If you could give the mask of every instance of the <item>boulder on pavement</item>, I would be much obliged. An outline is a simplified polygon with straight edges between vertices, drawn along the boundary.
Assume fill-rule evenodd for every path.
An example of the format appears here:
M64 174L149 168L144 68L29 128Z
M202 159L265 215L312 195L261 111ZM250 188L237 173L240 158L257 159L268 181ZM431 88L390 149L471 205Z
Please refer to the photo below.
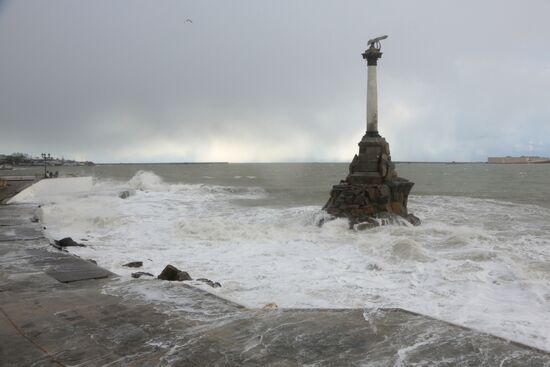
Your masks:
M192 280L192 279L188 273L184 271L182 271L171 265L167 265L163 270L159 276L157 278L162 280L175 281L181 281Z

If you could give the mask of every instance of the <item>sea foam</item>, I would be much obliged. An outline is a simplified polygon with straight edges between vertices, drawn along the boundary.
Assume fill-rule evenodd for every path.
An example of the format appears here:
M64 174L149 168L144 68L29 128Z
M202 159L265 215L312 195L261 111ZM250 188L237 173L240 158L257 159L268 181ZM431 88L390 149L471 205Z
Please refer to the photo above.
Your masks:
M223 286L209 291L255 308L275 301L280 307L359 307L367 310L385 307L400 307L550 350L550 266L550 210L536 206L461 197L437 196L411 196L409 206L424 222L421 226L384 226L361 232L350 230L346 221L341 219L326 222L322 227L316 225L325 214L316 206L273 208L243 204L242 200L256 200L270 195L258 187L232 187L208 185L168 184L152 172L140 172L127 182L97 180L88 192L68 193L43 206L42 213L48 236L56 239L68 236L86 240L87 247L72 250L79 256L96 259L99 264L129 279L132 270L121 266L130 261L143 260L143 270L157 274L169 263L187 271L195 278L203 277L221 282ZM150 299L159 296L151 287L136 286L125 289ZM118 197L120 190L132 190L132 195L124 200Z

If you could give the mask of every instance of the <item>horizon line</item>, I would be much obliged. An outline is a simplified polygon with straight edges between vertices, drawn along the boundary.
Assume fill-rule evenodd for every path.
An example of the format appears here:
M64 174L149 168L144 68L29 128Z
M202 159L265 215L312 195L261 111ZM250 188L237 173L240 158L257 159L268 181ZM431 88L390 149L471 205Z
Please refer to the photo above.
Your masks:
M152 164L166 164L164 165L177 164L303 164L307 163L328 164L349 164L349 161L284 161L248 162L210 161L194 162L182 161L180 162L94 162L95 165L114 165L125 164L129 165ZM414 163L431 164L486 164L488 161L421 161L409 160L407 161L393 161L393 163L404 164Z

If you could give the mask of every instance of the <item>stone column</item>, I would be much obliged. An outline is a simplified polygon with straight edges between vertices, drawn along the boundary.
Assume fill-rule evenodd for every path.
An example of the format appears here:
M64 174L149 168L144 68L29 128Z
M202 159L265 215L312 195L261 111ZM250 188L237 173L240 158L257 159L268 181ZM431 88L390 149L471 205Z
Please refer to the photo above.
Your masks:
M371 133L374 132L378 132L378 122L377 99L377 90L376 65L368 65L367 97L367 108L366 112L367 124L367 132Z
M367 61L368 66L367 97L367 112L366 116L367 124L367 135L372 136L379 136L378 129L377 88L377 81L376 72L377 60L383 55L379 48L373 43L362 55Z

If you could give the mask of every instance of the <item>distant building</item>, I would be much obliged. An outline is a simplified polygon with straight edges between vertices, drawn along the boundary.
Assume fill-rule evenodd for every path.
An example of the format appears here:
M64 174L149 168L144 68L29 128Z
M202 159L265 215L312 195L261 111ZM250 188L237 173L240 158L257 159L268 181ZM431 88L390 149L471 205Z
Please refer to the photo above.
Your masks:
M536 163L550 163L550 158L535 156L525 156L515 157L507 156L505 157L488 157L487 163L494 164L515 164Z

